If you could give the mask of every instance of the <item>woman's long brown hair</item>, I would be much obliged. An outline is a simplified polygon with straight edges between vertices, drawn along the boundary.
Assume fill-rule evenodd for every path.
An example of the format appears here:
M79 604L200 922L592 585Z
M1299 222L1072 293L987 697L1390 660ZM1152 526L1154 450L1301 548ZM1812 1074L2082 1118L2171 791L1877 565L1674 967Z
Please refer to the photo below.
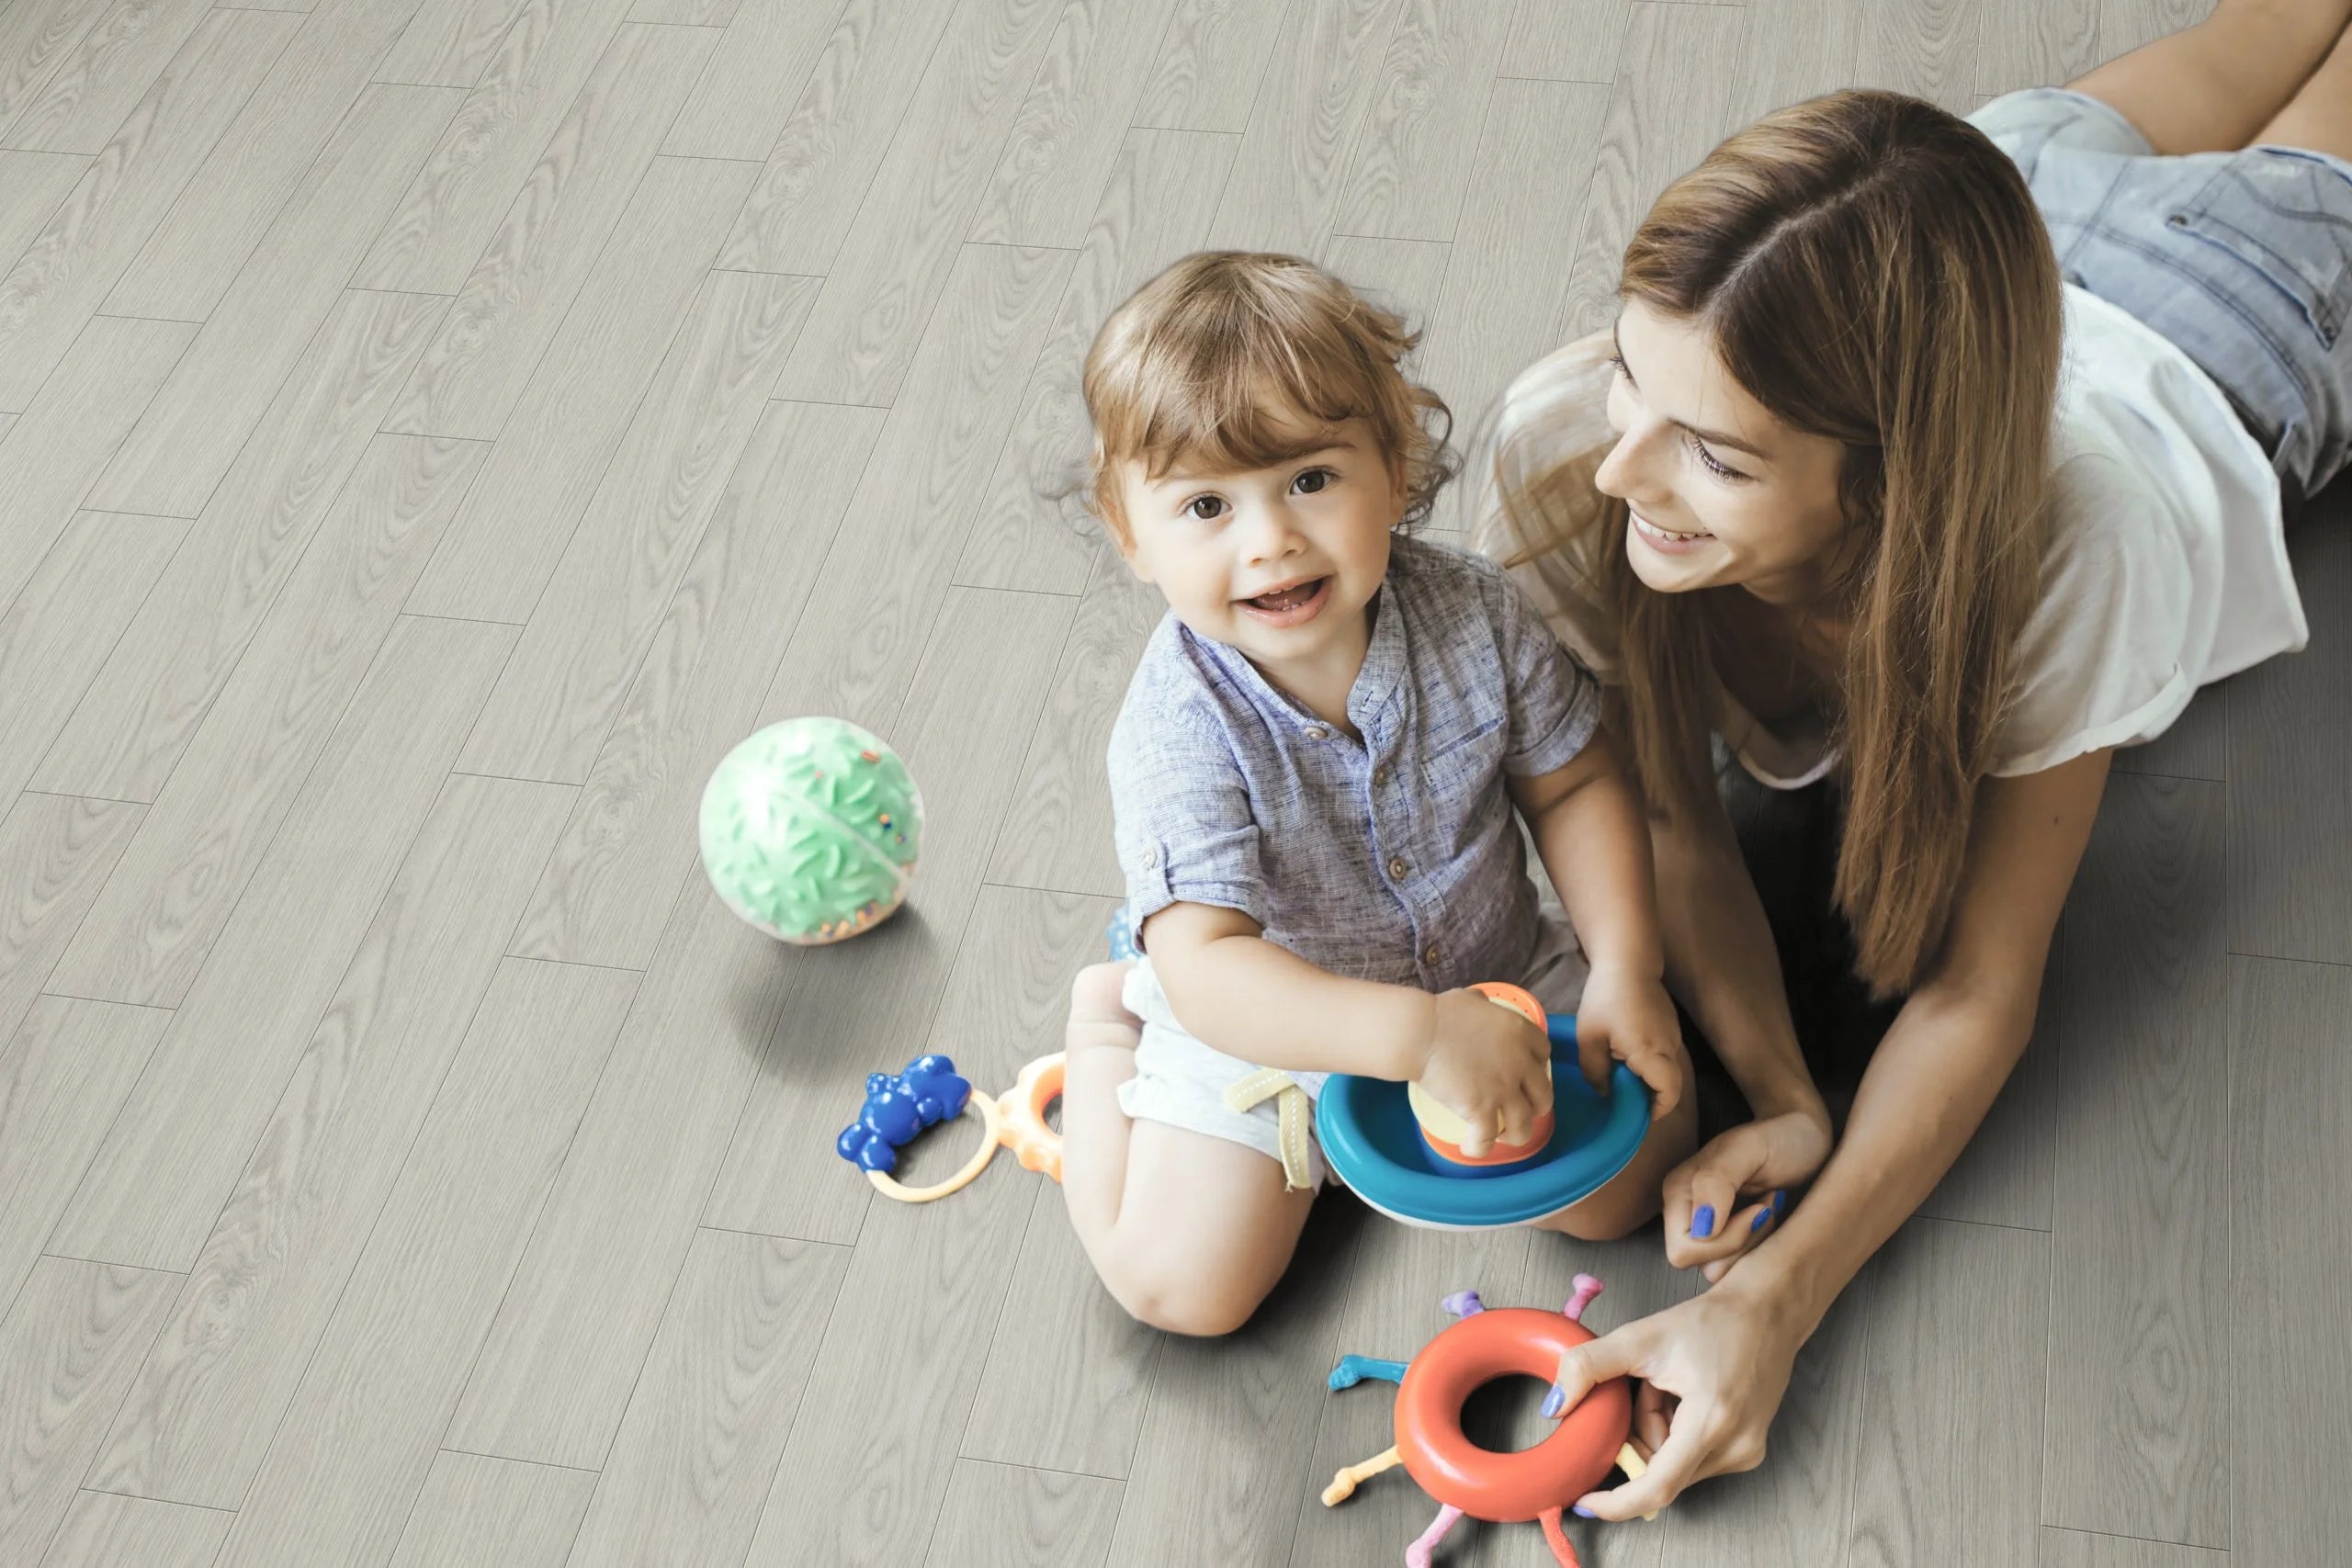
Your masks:
M1793 428L1842 442L1840 570L1823 608L1850 627L1830 737L1839 752L1846 810L1834 894L1857 936L1857 970L1881 996L1909 989L1940 946L1966 852L1976 786L1987 770L2019 635L2037 599L2052 410L2061 360L2061 284L2046 232L2016 166L1967 122L1925 102L1886 92L1849 90L1783 108L1729 139L1663 194L1624 252L1623 296L1706 329L1727 371L1767 410ZM1709 751L1713 593L1660 594L1639 582L1627 558L1625 506L1591 488L1599 451L1539 462L1498 452L1502 516L1522 561L1605 611L1620 645L1611 707L1652 809L1673 817L1705 806L1714 788Z

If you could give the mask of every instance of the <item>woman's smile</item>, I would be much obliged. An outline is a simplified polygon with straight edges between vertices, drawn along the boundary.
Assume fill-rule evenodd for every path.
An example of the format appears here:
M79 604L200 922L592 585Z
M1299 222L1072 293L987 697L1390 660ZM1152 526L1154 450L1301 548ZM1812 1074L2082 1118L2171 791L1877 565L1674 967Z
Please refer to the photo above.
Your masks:
M1634 533L1646 545L1662 555L1689 555L1713 539L1713 535L1704 532L1679 532L1664 529L1628 507L1628 514L1634 525Z

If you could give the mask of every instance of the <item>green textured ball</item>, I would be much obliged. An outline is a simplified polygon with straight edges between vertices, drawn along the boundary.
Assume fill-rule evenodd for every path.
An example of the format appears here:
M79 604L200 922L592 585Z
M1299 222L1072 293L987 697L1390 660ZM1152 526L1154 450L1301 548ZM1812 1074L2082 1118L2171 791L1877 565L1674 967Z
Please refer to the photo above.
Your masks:
M807 716L760 729L733 749L714 771L702 797L698 833L703 863L715 890L735 913L767 934L796 944L822 944L854 936L890 917L904 900L921 848L922 808L921 794L900 759L879 738L843 719Z

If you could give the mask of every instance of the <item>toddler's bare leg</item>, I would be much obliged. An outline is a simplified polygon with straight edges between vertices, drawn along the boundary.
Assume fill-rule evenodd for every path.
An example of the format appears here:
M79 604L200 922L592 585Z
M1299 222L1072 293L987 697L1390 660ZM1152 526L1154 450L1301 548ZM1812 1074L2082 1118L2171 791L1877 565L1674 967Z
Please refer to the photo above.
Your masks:
M1694 1152L1697 1145L1697 1096L1692 1066L1686 1049L1680 1053L1685 1091L1673 1111L1652 1124L1633 1161L1606 1185L1562 1213L1533 1223L1535 1227L1555 1231L1586 1240L1612 1240L1627 1235L1660 1213L1663 1179Z
M1312 1193L1284 1190L1281 1163L1247 1146L1156 1122L1130 1121L1117 1104L1117 1087L1133 1075L1140 1024L1117 1003L1124 965L1102 965L1082 972L1074 989L1062 1106L1064 1193L1073 1227L1104 1286L1138 1320L1170 1332L1211 1337L1230 1332L1246 1322L1285 1271L1311 1207Z
M2305 84L2352 17L2352 0L2220 0L2206 20L2109 62L2069 85L2075 90L2100 99L2124 114L2162 153L2235 150L2248 144Z

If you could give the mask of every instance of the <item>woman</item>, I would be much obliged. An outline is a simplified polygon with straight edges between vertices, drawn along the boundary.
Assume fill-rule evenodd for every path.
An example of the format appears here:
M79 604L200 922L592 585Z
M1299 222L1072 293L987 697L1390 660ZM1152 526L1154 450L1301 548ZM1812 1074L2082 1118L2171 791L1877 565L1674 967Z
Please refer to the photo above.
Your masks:
M1962 121L1894 94L1841 94L1780 112L1730 140L1662 197L1629 245L1614 330L1544 359L1512 387L1496 447L1498 506L1478 542L1512 560L1562 636L1607 682L1651 809L1669 985L1751 1109L1666 1180L1668 1256L1706 1269L1713 1289L1591 1343L1562 1362L1565 1402L1617 1374L1642 1379L1636 1431L1655 1455L1643 1478L1582 1500L1578 1512L1618 1519L1657 1509L1700 1478L1757 1465L1799 1348L1849 1280L1939 1183L2025 1048L2052 933L2096 815L2113 749L2161 734L2200 684L2303 643L2305 625L2283 550L2282 516L2346 466L2352 412L2352 5L2223 3L2209 21L2109 64L2069 89L2010 94ZM1838 1143L1792 1018L1771 931L1716 788L1711 742L1766 785L1836 791L1834 895L1860 981L1898 1009L1863 1071ZM1713 1225L1746 1198L1810 1181L1808 1196L1775 1224Z

